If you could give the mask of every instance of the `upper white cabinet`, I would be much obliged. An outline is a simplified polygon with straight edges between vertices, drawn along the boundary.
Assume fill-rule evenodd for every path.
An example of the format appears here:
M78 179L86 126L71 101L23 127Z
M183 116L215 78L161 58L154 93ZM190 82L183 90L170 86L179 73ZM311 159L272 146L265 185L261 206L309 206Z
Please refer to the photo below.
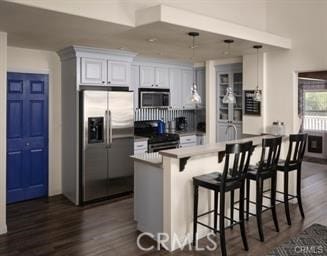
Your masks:
M168 88L169 88L169 75L168 68L164 67L156 67L155 70L155 87Z
M113 85L117 85L128 86L130 82L130 80L131 64L127 62L109 61L108 62L108 76L107 80L108 84Z
M107 74L106 69L107 65L107 61L106 59L86 58L81 58L81 83L83 84L96 85L102 85L106 84L107 78Z
M154 87L155 81L155 68L152 66L141 65L140 68L140 86L143 87Z
M181 107L182 109L182 104L181 100L182 96L182 70L178 68L173 68L169 69L169 79L170 95L170 99L171 107L180 109Z
M194 104L191 104L190 100L189 102L191 95L191 91L193 83L193 70L191 69L189 70L182 70L182 97L181 101L182 105L183 108L188 109L194 108Z
M169 88L169 75L168 68L166 67L159 67L148 65L141 65L140 68L140 85L141 87L162 88Z

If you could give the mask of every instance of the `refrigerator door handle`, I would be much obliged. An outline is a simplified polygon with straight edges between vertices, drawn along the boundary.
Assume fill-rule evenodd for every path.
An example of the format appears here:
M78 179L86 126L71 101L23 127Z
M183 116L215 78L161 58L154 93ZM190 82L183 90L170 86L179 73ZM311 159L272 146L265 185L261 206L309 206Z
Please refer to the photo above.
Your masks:
M110 134L109 129L110 131L109 124L110 126L109 122L110 124L109 119L109 112L107 109L105 112L105 128L106 126L105 131L105 141L106 145L109 145L110 144L109 139L109 135L110 137L109 132Z
M113 141L112 138L112 115L110 109L108 112L108 119L109 127L108 125L109 129L109 145L111 146Z

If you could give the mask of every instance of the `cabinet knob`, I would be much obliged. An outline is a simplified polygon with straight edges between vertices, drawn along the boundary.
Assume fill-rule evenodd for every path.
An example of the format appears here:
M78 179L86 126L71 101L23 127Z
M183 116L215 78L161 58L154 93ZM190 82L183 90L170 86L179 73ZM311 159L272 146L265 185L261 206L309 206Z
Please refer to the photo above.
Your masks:
M151 86L154 87L153 83Z
M111 81L108 81L108 84L111 84Z
M105 84L105 81L102 81L102 84Z
M158 87L158 84L154 85L157 87Z

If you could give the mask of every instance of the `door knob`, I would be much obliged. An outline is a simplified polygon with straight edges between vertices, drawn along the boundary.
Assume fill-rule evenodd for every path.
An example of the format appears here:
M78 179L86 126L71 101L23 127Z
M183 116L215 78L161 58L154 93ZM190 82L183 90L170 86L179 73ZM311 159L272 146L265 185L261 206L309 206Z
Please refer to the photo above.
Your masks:
M27 141L25 145L28 146L31 144L28 142Z

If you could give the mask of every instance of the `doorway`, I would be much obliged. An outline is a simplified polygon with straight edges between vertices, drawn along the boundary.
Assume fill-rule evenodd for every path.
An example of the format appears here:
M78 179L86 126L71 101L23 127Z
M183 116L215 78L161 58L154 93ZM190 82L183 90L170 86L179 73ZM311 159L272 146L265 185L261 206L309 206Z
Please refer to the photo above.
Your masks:
M42 74L19 73L7 72L7 204L48 196L48 75Z

